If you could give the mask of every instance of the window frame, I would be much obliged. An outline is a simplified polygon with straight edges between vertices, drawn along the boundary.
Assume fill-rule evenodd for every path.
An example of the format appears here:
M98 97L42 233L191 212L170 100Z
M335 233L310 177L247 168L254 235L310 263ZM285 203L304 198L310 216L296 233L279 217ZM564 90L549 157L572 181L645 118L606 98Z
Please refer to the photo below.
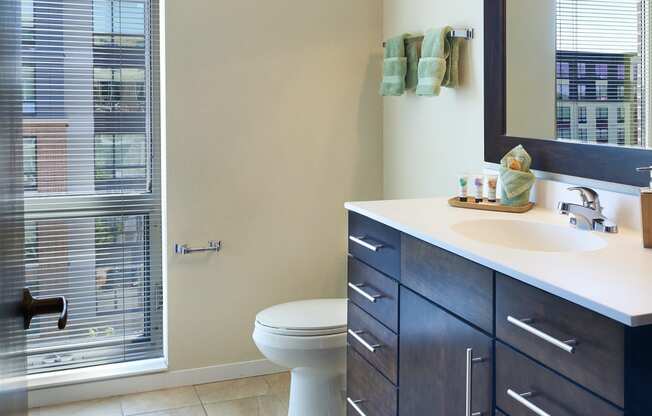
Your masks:
M136 215L143 215L149 224L144 230L148 256L145 261L150 281L152 272L151 259L160 259L161 264L154 269L160 270L161 292L161 299L148 302L152 311L161 304L162 310L161 328L155 336L161 340L162 358L141 360L157 364L152 367L153 372L165 370L167 366L167 329L165 325L166 306L165 297L166 286L165 277L163 231L162 152L161 75L161 42L160 23L160 13L159 0L145 0L145 56L146 60L145 81L145 131L147 152L149 156L146 171L146 187L144 191L123 193L98 193L66 195L26 195L24 199L24 222L44 220L92 218L115 216ZM123 370L128 367L137 368L141 365L140 360L92 367L81 367L70 370L55 370L48 372L27 374L30 388L37 384L39 388L56 385L63 374L81 374L90 369L115 367ZM150 284L143 296L153 298L156 294L156 287ZM145 330L143 334L146 338L132 341L137 342L147 341L154 336L151 326L149 332ZM108 344L125 345L121 341L107 341ZM103 378L96 376L86 376L84 380ZM28 350L28 356L35 353ZM158 218L153 222L152 217Z

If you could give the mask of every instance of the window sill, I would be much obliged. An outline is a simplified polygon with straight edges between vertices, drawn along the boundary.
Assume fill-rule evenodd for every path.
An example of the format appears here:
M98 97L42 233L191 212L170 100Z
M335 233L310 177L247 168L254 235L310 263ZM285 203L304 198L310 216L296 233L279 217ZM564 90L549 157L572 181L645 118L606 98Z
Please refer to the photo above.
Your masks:
M29 391L100 381L162 372L169 370L166 358L159 358L127 363L112 364L79 369L61 371L52 373L31 375L27 376L27 383Z

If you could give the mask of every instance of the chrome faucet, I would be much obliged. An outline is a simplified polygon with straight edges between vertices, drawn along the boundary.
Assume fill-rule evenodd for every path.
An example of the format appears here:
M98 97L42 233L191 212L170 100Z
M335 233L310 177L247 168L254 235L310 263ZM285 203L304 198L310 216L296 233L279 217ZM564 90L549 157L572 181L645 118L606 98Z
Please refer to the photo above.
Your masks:
M604 216L598 193L594 190L586 187L573 187L568 189L570 191L579 191L582 201L582 205L575 204L564 202L559 203L558 209L561 214L569 216L571 225L579 229L595 231L607 233L618 233L618 226Z

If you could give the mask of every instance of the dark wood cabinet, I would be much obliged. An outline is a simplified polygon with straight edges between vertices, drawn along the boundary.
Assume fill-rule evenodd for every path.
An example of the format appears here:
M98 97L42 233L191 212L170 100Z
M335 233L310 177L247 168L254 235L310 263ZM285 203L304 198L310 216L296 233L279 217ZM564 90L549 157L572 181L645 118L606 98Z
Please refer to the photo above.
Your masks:
M398 369L397 365L398 359L398 336L390 330L377 321L363 310L352 303L349 303L348 313L349 327L348 344L368 361L393 383L397 385L397 379Z
M398 283L369 266L358 260L349 256L348 263L348 279L349 283L348 292L348 298L358 306L366 311L389 328L396 332L398 331L398 305L399 287Z
M494 274L492 270L410 236L404 235L402 242L403 249L402 258L402 283L411 289L489 333L493 333L493 311L494 287L493 278Z
M579 306L503 275L499 274L496 281L496 337L515 347L530 356L620 406L624 408L625 346L625 329L623 325ZM572 340L573 352L564 350L542 337L546 334L561 342ZM527 331L531 328L543 332L542 336ZM516 321L524 319L527 326L519 327Z
M547 414L558 416L624 416L623 411L603 400L538 364L532 360L499 342L496 346L496 388L497 406L507 412L512 416L530 416L534 414L530 406L535 406Z
M534 414L524 403L529 402L554 416L652 416L652 326L629 327L597 313L391 228L358 214L350 214L351 237L364 237L359 243L350 239L349 274L349 328L360 335L360 340L349 334L348 397L356 402L362 413L349 403L348 416L444 416L463 415L530 416Z
M349 216L349 253L380 271L396 279L400 279L401 236L400 232L359 214L351 213Z
M397 411L397 399L396 388L386 379L361 356L355 351L349 348L347 360L348 369L347 378L347 416L361 416L356 407L367 416L395 416Z
M399 414L403 416L446 415L465 414L468 394L472 413L479 412L486 415L493 409L492 394L493 366L492 339L436 306L408 289L401 288L400 327L400 339Z

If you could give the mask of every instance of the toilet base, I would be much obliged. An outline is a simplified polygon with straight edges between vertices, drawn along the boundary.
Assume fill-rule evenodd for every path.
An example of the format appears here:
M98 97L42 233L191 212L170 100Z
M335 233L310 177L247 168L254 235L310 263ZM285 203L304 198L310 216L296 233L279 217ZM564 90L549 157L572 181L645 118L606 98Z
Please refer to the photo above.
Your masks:
M346 414L345 395L345 386L344 377L341 372L335 372L331 373L303 367L304 368L296 368L291 371L291 383L289 409L289 416L343 416Z

